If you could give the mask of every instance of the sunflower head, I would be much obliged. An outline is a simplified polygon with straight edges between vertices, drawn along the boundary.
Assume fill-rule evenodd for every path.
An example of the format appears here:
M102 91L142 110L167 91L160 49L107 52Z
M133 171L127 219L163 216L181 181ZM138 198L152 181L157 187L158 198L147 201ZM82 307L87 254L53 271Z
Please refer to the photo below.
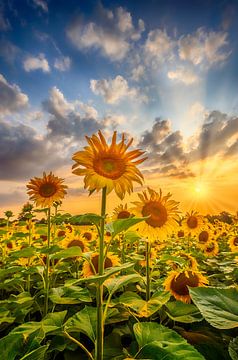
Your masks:
M168 276L164 283L164 286L166 291L170 291L171 293L175 298L176 299L181 301L185 303L190 303L191 300L188 287L194 287L203 286L207 284L208 284L208 280L199 272L194 270L182 270L178 271L171 271Z
M143 192L142 194L138 194L140 201L134 202L136 207L132 210L136 213L135 214L141 217L148 217L145 221L140 223L136 225L139 231L142 236L147 237L154 240L158 239L162 239L166 238L167 234L175 228L178 224L176 220L178 217L178 203L170 199L172 195L169 193L163 197L161 189L159 193L148 187L148 190Z
M197 212L196 211L192 211L189 213L188 211L185 216L185 217L182 222L182 225L187 233L193 235L198 233L198 232L204 224L204 220L202 216Z
M99 254L97 253L93 253L91 256L90 261L86 260L84 262L82 271L84 277L88 277L94 275L98 273L99 261ZM118 266L120 263L118 256L108 252L106 257L104 260L104 270L111 267L116 266Z
M208 242L203 248L204 254L209 257L216 256L218 254L219 250L219 246L217 242L218 241L212 240Z
M55 176L50 172L47 176L44 171L42 178L34 177L36 178L31 179L27 186L28 190L27 192L31 200L35 202L37 206L46 207L51 207L54 202L62 199L65 195L67 186L63 184L64 180L60 178Z
M129 209L128 210L127 204L123 205L121 204L119 205L114 209L113 214L113 220L126 219L132 217L133 215Z
M232 252L238 252L238 235L234 235L229 239L228 244Z
M76 163L73 166L73 173L80 176L84 176L84 180L85 188L88 188L90 192L95 190L98 191L105 187L107 188L107 193L110 193L114 189L119 198L123 199L127 191L130 194L133 190L133 181L142 184L143 176L136 166L143 162L146 158L137 159L145 153L139 150L127 151L133 140L132 138L127 144L123 133L121 141L117 144L117 133L115 130L110 146L106 141L100 130L97 137L95 134L90 137L86 137L88 144L83 151L79 151L74 154L72 158Z

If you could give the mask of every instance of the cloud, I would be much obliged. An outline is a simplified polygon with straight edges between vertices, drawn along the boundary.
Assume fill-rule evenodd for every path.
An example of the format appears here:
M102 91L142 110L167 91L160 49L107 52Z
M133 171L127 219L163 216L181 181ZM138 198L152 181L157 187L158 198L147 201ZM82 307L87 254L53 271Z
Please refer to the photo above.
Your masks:
M46 1L44 0L33 0L34 5L41 9L43 11L47 13L48 13L48 5Z
M199 80L199 78L191 69L183 67L180 67L176 69L177 70L167 72L167 75L170 80L182 83L186 85L191 85L198 82Z
M0 145L0 160L1 164L0 171L0 180L15 180L22 179L27 180L29 177L41 174L46 170L53 170L60 167L64 163L64 159L60 155L57 148L57 144L52 144L45 138L40 138L36 131L32 128L21 123L14 125L9 124L3 121L0 121L0 136L1 140Z
M0 57L2 57L6 62L11 64L14 63L15 60L17 55L19 54L20 50L19 48L9 41L5 39L1 39L0 42Z
M199 65L203 65L210 66L213 64L223 62L227 59L231 52L228 49L228 42L227 38L229 33L222 31L217 32L213 31L207 32L203 28L199 28L194 34L190 34L182 36L179 40L178 44L179 48L178 51L180 59L184 61L189 61L195 66Z
M139 40L144 29L144 22L140 19L136 28L133 24L131 14L121 7L119 7L112 11L106 9L99 3L96 14L97 22L91 21L85 23L81 17L75 18L69 26L66 32L70 40L79 50L95 49L100 51L102 55L103 55L114 61L123 60L130 49L130 43Z
M96 119L96 110L92 107L77 100L73 102L70 102L66 100L62 92L57 88L53 87L50 92L49 98L43 102L43 108L51 115L47 125L49 139L56 138L62 138L65 142L70 143L74 141L78 142L82 140L86 134L92 134L104 126ZM83 117L79 110L83 110L84 115Z
M145 72L145 67L143 65L139 65L132 70L132 74L131 79L138 82L143 76Z
M62 72L67 71L70 69L71 63L71 59L67 56L62 56L62 57L55 59L54 66L56 69Z
M17 85L13 84L12 85L8 83L6 79L0 73L0 115L7 115L22 109L27 106L28 102L28 96L22 92L20 88Z
M24 70L28 72L37 70L41 70L45 73L49 73L50 71L50 67L48 62L44 54L40 53L38 57L30 56L29 56L24 60L23 65Z
M173 51L176 44L177 43L168 36L166 31L163 31L159 29L157 29L149 32L147 39L144 46L144 50L145 56L147 60L152 60L152 66L156 66L158 62L162 63L172 59L174 56Z
M138 100L146 102L148 98L139 94L139 90L136 88L130 88L126 79L122 75L117 75L114 79L90 80L90 87L94 94L101 95L106 103L111 104L115 104L123 99L128 98L137 98Z
M0 200L1 206L9 206L18 204L22 204L27 198L26 192L25 190L25 194L22 192L16 190L10 193L0 193Z

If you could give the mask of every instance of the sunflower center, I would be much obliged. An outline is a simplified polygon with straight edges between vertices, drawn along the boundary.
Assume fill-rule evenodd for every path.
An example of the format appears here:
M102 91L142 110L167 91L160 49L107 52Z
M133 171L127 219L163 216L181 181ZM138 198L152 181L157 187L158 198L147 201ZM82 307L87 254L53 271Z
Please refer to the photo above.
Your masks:
M198 276L190 271L187 271L187 277L183 272L178 275L177 277L172 280L171 285L171 289L176 293L179 295L186 296L184 295L189 295L189 293L188 286L193 287L197 287L199 284L199 280Z
M95 255L97 256L92 257L91 261L95 269L96 273L98 273L99 261L99 255ZM108 268L113 266L113 264L110 258L106 257L105 261L104 262L104 269ZM91 270L93 271L92 267Z
M198 225L198 220L196 216L193 215L191 216L187 219L187 224L189 228L193 229L197 227Z
M92 234L89 232L84 232L83 236L86 240L90 241L92 238Z
M51 183L47 182L49 183L44 183L40 185L39 192L39 194L43 197L47 198L53 196L57 191L57 186L56 188L55 184Z
M142 210L142 214L144 217L149 216L151 216L149 218L145 220L147 224L153 227L161 227L166 223L168 216L166 208L160 202L156 201L150 201L143 206Z
M209 237L209 236L208 232L204 230L205 231L202 231L199 235L199 242L202 243L206 243Z
M84 247L85 247L83 242L81 240L75 239L70 242L69 243L67 247L68 248L76 246L81 248L82 251L84 251Z
M206 252L210 253L211 252L215 249L215 245L214 244L210 244L206 249Z
M113 154L109 154L111 155L106 155L95 159L93 162L93 166L95 171L100 175L107 178L114 180L119 178L124 174L126 166L124 160L118 157Z
M234 238L233 243L235 246L238 246L238 236Z
M117 219L125 219L130 217L130 212L125 210L123 210L119 212L117 216Z
M182 237L184 237L184 231L183 230L179 230L177 234L179 238Z
M57 236L60 237L64 237L66 234L67 233L63 230L59 230Z

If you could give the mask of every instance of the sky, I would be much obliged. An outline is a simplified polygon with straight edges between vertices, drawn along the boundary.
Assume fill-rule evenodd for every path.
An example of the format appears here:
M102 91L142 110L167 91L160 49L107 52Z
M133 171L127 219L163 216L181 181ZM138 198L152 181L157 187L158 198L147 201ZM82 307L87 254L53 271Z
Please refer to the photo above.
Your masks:
M72 155L86 145L85 135L89 136L101 129L109 141L114 130L134 138L133 146L145 150L148 158L140 167L145 179L143 188L135 184L135 194L125 198L125 202L135 201L137 192L149 186L164 193L171 192L174 200L180 201L181 211L196 210L204 214L225 211L236 213L238 194L238 40L238 2L230 0L195 0L191 1L131 0L104 1L82 0L0 0L0 217L7 210L12 209L16 214L27 200L26 185L32 177L51 171L63 178L68 186L68 194L61 209L74 213L99 211L100 205L100 193L89 197L83 186L83 178L72 174ZM108 211L120 203L114 194L109 194Z

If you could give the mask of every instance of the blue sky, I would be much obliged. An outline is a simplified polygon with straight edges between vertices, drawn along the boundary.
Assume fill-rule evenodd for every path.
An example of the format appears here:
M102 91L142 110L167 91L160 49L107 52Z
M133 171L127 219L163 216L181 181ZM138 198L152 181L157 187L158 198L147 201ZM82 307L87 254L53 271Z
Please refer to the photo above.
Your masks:
M144 172L149 176L176 178L190 178L198 176L194 164L214 155L225 161L237 155L238 71L237 63L238 53L237 33L238 29L238 5L236 1L154 1L116 1L6 0L0 2L0 134L2 141L0 160L5 167L0 173L0 182L5 192L0 195L3 204L7 206L15 201L6 191L14 192L20 203L25 195L23 184L32 176L39 176L43 170L63 171L70 184L74 182L69 174L71 163L71 154L84 144L84 136L102 129L108 137L113 130L127 133L135 138L135 143L147 151L149 159Z

